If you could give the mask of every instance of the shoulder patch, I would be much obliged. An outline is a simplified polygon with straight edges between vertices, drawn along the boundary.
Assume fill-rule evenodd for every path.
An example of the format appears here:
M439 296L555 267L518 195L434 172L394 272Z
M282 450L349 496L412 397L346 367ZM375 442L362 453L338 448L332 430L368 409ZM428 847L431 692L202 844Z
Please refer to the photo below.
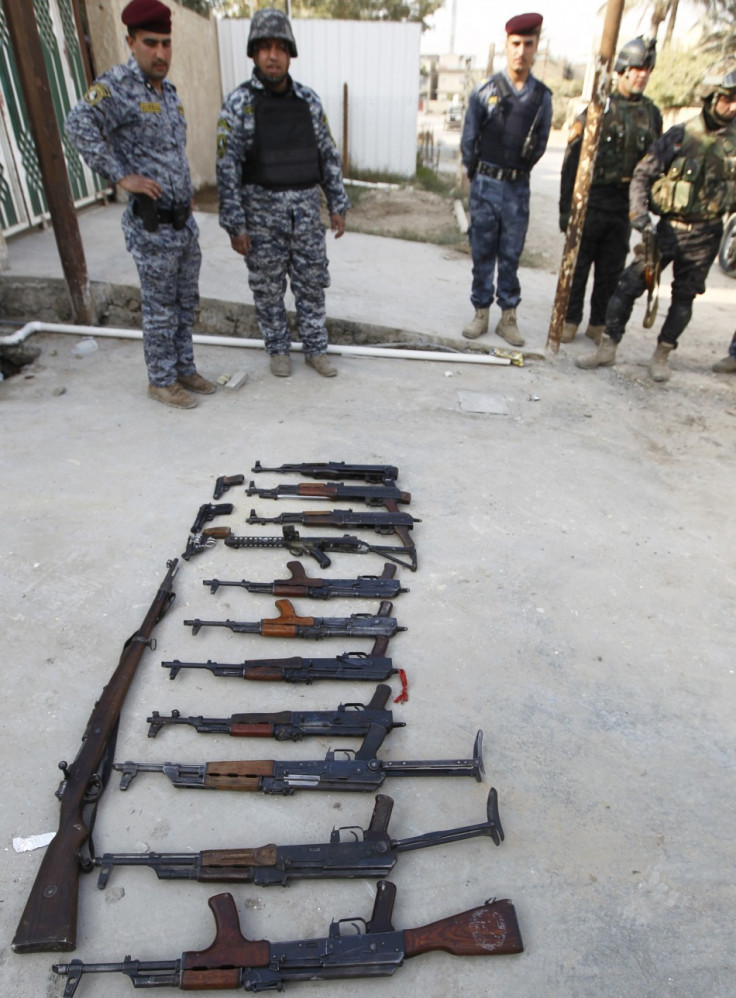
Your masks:
M495 93L488 96L488 107L494 107L499 101L499 95Z
M88 105L94 106L104 99L111 96L110 88L106 84L100 83L95 83L88 89L83 98Z

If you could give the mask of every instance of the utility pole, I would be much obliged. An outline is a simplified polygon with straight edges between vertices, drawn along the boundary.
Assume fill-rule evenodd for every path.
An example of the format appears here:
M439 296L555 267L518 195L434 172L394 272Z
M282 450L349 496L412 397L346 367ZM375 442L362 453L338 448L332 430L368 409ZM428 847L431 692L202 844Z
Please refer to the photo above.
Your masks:
M29 0L2 0L5 12L11 44L15 55L23 95L29 113L31 129L37 150L41 174L62 266L71 300L74 320L79 325L93 325L94 308L85 257L69 182L57 120L53 111L54 106L33 6Z
M558 353L578 252L580 239L585 221L589 192L600 135L604 109L610 90L611 72L625 0L608 0L599 54L596 59L592 96L588 109L579 162L572 197L571 213L558 278L558 282L548 335L547 346L553 353Z

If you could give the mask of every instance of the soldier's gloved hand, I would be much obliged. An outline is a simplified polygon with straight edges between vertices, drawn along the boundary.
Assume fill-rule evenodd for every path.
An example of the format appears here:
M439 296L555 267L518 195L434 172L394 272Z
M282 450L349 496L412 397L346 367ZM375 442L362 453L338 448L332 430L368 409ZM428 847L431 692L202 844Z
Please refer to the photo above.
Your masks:
M631 226L635 229L643 234L652 229L652 224L650 216L648 213L644 213L631 219Z
M570 212L560 212L559 217L559 226L561 233L566 233L567 229L569 225L570 217Z

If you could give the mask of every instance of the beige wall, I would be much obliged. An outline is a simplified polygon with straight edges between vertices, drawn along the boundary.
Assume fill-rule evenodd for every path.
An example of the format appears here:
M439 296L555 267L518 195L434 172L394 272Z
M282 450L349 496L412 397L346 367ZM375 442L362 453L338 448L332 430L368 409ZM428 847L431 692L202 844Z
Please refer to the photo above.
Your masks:
M169 78L175 85L183 103L188 125L187 150L194 187L198 189L215 181L215 146L216 124L222 100L216 21L212 16L204 17L169 0L167 4L172 10L173 59ZM130 54L125 40L126 30L119 17L129 0L85 0L96 73L100 73L117 63L126 62Z

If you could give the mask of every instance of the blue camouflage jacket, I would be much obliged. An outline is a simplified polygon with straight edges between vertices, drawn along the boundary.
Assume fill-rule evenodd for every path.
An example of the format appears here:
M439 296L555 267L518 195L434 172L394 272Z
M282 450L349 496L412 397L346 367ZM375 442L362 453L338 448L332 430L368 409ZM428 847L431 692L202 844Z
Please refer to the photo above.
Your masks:
M66 133L89 167L114 184L130 173L142 174L159 182L163 192L160 203L163 208L173 203L190 203L192 187L186 151L186 122L182 104L172 83L164 78L161 93L153 89L132 55L127 64L115 66L100 76L70 113L66 121Z
M249 80L242 83L227 96L222 106L217 129L217 183L220 207L219 214L220 224L232 237L247 232L246 217L242 198L243 186L243 165L254 144L255 119L253 109L254 92L266 89L254 73ZM322 186L330 214L345 214L350 205L344 188L339 154L332 137L324 110L317 94L309 88L290 79L295 95L307 102L311 113L322 169ZM304 190L279 191L279 197L302 199L305 194Z

